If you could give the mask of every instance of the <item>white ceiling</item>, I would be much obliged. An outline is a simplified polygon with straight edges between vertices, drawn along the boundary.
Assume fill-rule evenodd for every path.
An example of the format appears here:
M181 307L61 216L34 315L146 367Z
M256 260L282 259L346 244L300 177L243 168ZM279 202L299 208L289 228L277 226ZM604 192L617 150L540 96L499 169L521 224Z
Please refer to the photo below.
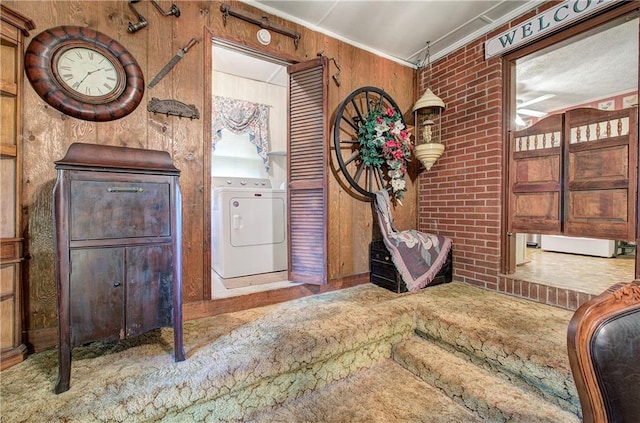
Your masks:
M283 18L385 57L410 65L415 65L425 59L427 41L430 42L430 52L433 61L507 22L543 2L539 0L416 0L412 1L398 0L380 0L376 1L354 0L291 0L279 1L259 0L245 2L266 12Z
M474 0L432 0L398 1L380 0L375 1L355 0L301 0L278 1L261 0L245 2L257 8L390 59L413 67L424 64L428 44L432 62L537 6L540 0L500 0L496 1ZM577 42L520 60L517 65L517 97L519 102L528 102L547 94L554 94L552 98L532 104L526 108L547 112L584 103L605 97L638 90L638 18L632 21L592 34ZM214 69L220 71L286 86L287 76L283 67L272 63L256 62L242 54L214 48Z

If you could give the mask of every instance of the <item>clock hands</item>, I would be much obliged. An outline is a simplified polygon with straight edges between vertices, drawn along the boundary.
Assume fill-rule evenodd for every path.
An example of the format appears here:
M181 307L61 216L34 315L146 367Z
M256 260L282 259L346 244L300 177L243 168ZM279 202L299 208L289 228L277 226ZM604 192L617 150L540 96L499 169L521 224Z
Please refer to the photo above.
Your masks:
M79 88L79 86L83 83L85 79L94 73L95 73L104 69L105 69L104 66L103 68L99 68L93 71L88 71L86 75L77 83L77 87Z

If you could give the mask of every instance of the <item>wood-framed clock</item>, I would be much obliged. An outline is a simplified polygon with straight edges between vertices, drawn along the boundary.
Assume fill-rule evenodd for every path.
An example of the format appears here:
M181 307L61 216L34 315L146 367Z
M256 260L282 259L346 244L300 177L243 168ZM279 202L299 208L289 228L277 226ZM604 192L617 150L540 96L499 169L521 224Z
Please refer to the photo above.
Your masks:
M90 28L74 26L61 26L45 30L32 39L25 53L25 70L27 78L38 95L51 106L65 114L82 120L101 122L119 119L133 112L141 102L145 87L143 74L134 57L119 43L108 36Z

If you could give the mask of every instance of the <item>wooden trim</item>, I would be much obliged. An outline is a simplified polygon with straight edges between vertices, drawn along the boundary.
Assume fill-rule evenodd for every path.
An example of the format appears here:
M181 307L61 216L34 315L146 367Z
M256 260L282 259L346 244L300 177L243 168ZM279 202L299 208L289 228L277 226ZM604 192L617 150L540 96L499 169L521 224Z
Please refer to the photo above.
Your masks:
M369 273L365 273L332 280L328 284L322 285L314 285L306 284L234 297L187 303L183 304L183 316L185 321L218 315L222 314L280 303L312 295L334 291L369 283Z
M568 27L566 27L551 35L538 41L509 53L503 56L504 60L509 61L513 61L575 36L595 28L601 25L616 19L628 13L640 10L640 2L632 1L630 2L620 2L620 5L596 15L577 22Z
M502 144L502 181L503 187L501 197L502 206L501 211L501 219L502 225L500 233L501 254L500 271L503 274L513 274L516 270L516 244L515 236L510 235L509 228L511 223L509 203L510 205L510 168L509 164L511 160L510 135L515 129L511 116L516 107L514 94L516 89L515 80L515 74L516 68L515 61L502 60L503 85L502 94L503 107Z
M28 340L27 344L29 353L36 353L57 347L58 343L58 326L53 327L30 330L26 332L26 339Z
M204 246L202 300L194 303L207 302L212 298L211 277L211 238L212 234L211 215L211 189L211 165L212 161L211 152L211 141L212 137L211 126L211 116L212 110L211 101L207 100L204 103L203 116L204 123L203 140L203 164L206 174L203 185L203 214L204 218L203 227L205 235L203 240ZM211 99L213 88L212 74L214 66L213 64L212 49L215 41L219 41L232 47L235 46L241 51L253 52L262 56L270 57L277 61L292 63L297 63L299 59L294 56L286 55L274 49L265 46L259 49L254 47L242 39L229 36L226 32L217 31L205 26L203 30L204 48L204 88L207 99Z
M14 10L3 4L0 5L1 9L1 19L5 22L14 27L18 28L25 37L29 37L29 30L35 29L36 27L33 21L20 13Z
M22 362L26 358L27 349L24 344L20 344L18 347L11 349L0 351L0 370L3 370Z
M203 131L203 163L205 175L203 185L203 214L204 218L203 227L204 230L203 249L204 256L202 274L203 274L202 299L210 299L212 296L212 289L211 274L212 270L211 255L211 241L212 233L211 210L211 165L212 161L211 154L212 145L211 140L213 135L211 130L212 120L212 107L213 83L212 79L213 65L212 49L214 35L210 28L205 26L203 30L204 34L204 91L206 94L203 110L203 119L205 123Z
M508 53L502 56L503 118L502 132L503 140L503 151L502 170L503 190L501 198L503 203L502 212L502 221L509 225L508 207L507 202L510 188L508 175L510 168L509 137L514 128L511 116L515 110L515 64L516 60L595 28L620 17L640 10L640 2L623 2L611 9L606 10L598 14L576 22L568 27L564 27L555 33L538 41ZM503 230L500 237L501 249L501 273L506 274L515 273L515 237L509 235L507 230ZM640 277L640 252L636 251L636 264L635 278ZM638 226L636 243L640 242L640 226ZM640 198L638 198L636 213L640 210ZM640 60L638 66L639 70L638 84L640 88ZM638 33L640 41L640 27Z
M327 285L297 285L291 287L239 296L226 298L192 302L183 304L183 321L193 320L259 307L285 302L312 295L330 292L369 283L369 272L331 280ZM29 340L30 352L39 352L57 347L58 342L57 327L53 327L29 331L26 336Z

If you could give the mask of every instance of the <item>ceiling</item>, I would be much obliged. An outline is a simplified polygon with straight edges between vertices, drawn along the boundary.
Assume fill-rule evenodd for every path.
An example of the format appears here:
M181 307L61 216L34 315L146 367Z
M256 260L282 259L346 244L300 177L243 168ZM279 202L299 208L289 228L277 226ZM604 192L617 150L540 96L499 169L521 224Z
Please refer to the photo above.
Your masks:
M463 45L496 28L543 2L539 0L416 0L412 1L396 0L365 1L361 0L289 0L279 1L259 0L244 2L264 11L393 60L413 66L424 60L428 41L432 60L439 58Z
M430 60L434 61L535 7L542 1L501 0L497 1L473 0L438 0L392 1L336 0L276 1L261 0L245 2L266 12L286 19L386 58L414 67L424 65L429 41ZM545 113L638 89L638 18L624 23L618 22L610 28L599 29L597 33L583 35L580 40L519 60L517 64L517 101L536 111ZM288 83L286 72L281 65L260 61L230 50L214 48L214 69L220 71L284 86ZM542 95L548 97L543 101L539 101Z

